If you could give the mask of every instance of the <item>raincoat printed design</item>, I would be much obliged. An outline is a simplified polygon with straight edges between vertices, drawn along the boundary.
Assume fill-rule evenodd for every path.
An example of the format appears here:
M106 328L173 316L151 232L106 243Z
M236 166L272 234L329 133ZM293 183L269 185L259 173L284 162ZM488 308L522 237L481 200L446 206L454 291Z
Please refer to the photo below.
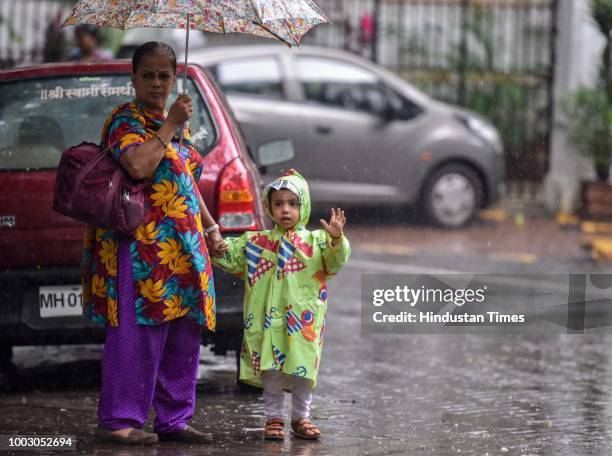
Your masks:
M278 370L290 375L301 376L311 381L311 387L316 387L322 344L324 321L327 305L326 285L328 280L340 270L350 256L350 245L344 236L339 244L332 248L330 236L323 230L308 231L305 226L310 215L310 201L307 183L300 174L292 170L280 179L289 180L297 188L300 199L300 218L293 230L285 230L277 225L271 230L244 233L241 237L226 238L229 247L224 258L212 258L215 264L245 280L244 316L245 322L244 337L240 363L240 377L244 382L261 387L261 373L267 370ZM264 204L270 213L268 202L269 185L263 195Z
M247 242L246 247L246 252L248 268L248 279L251 286L264 274L270 269L274 267L274 263L273 262L262 257L263 249L253 243Z
M139 27L160 27L186 29L187 16L189 13L190 29L221 33L245 33L280 40L291 46L298 46L304 34L317 24L330 22L313 0L149 0L80 0L73 8L72 13L62 26L75 25L81 23L124 29Z
M292 310L292 306L290 305L287 311L286 315L287 335L290 336L296 332L301 330L303 327L301 323L300 319Z
M174 136L150 183L145 189L145 206L144 219L137 228L130 243L137 323L143 325L154 325L185 316L195 319L200 324L215 330L215 297L212 269L204 237L195 185L199 179L203 168L201 155L194 149L189 137L189 132L185 130L183 146L179 151L179 138ZM118 326L117 311L117 263L118 235L114 230L90 226L86 230L84 241L83 268L83 300L85 314L94 322ZM165 119L132 102L116 108L107 120L103 129L102 144L118 142L111 151L117 160L126 150L139 145L153 137Z

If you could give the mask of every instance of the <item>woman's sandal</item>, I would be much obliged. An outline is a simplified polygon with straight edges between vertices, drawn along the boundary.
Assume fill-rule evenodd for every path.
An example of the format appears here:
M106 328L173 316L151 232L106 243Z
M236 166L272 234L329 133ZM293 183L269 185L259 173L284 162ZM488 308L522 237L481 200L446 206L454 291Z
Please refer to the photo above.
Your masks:
M321 435L319 428L314 424L307 418L302 418L298 420L293 420L291 423L292 432L291 433L294 437L309 440L314 440L318 439Z
M273 418L266 421L264 438L267 440L284 440L284 420L279 418Z

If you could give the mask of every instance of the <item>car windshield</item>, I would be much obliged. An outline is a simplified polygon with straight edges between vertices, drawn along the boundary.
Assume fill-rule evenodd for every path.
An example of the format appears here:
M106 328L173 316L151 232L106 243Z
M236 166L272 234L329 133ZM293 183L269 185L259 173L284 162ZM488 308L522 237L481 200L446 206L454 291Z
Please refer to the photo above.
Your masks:
M57 167L63 150L82 141L98 143L104 122L114 107L131 100L135 94L128 75L106 75L76 76L23 80L0 84L0 170L19 170L52 169ZM192 82L188 80L189 92L194 100L194 114L190 120L191 131L197 149L203 156L209 151L216 138L215 128L205 103ZM171 97L170 104L178 94L174 93Z

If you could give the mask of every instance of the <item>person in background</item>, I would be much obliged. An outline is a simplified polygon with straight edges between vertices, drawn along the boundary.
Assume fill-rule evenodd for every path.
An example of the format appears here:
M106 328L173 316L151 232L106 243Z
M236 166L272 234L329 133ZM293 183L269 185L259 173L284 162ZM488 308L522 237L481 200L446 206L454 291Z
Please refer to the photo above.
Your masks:
M45 33L45 43L43 51L43 62L57 62L65 60L68 48L68 43L64 31L61 27L63 16L61 11L58 11L55 17L52 18L48 24Z
M69 53L68 60L72 61L89 62L94 62L112 59L112 54L107 50L100 48L100 38L98 28L92 25L83 24L75 27L74 33L77 46Z

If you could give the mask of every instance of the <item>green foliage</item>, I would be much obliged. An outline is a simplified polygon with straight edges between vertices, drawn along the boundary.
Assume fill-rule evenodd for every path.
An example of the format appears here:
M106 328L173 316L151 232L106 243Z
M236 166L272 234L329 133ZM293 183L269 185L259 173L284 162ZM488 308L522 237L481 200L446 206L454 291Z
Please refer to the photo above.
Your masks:
M460 100L465 106L482 114L491 120L499 129L508 152L523 151L525 143L531 144L539 133L527 117L529 104L532 100L534 89L512 76L499 76L497 57L497 50L504 47L504 41L495 34L493 25L495 18L492 10L482 6L471 6L472 13L467 30L472 41L466 53L462 53L459 44L448 57L448 61L457 73L465 72L467 80L464 100ZM480 78L479 84L471 81ZM481 49L478 54L473 49Z
M611 37L612 27L612 0L592 0L591 5L591 14L601 33L606 39L606 44L601 58L600 77L607 89L607 98L612 101L612 67L611 63L612 53L612 41Z
M568 120L565 126L568 135L568 139L576 148L581 155L591 158L598 175L603 180L607 180L607 174L612 162L612 106L607 97L605 88L600 86L593 88L581 88L570 94L563 104L563 110Z
M537 63L526 69L523 62L516 62L514 68L507 68L501 51L507 48L507 31L500 26L500 10L491 6L490 2L471 2L467 11L468 19L460 34L465 33L465 42L453 42L450 49L432 44L431 35L447 42L449 32L439 23L422 25L404 38L402 50L419 62L435 62L432 69L420 68L409 79L431 94L446 101L457 103L484 115L500 130L507 155L514 159L532 154L541 144L549 127L548 123L546 81L544 77L550 69L543 63ZM529 42L534 46L545 45L549 39L549 31L546 24L536 24L519 22L521 27L512 29L523 36L514 38L522 43Z
M568 139L575 147L580 154L591 158L598 176L603 181L607 181L609 176L609 170L612 165L612 67L611 63L612 51L612 0L591 0L591 16L606 40L606 44L601 59L599 80L594 88L581 88L569 94L563 103L563 109L567 119L565 126L568 134Z
M604 36L608 36L612 30L612 0L592 0L591 10L591 14L594 20L597 24L601 32Z
M537 133L526 117L527 107L530 101L531 89L513 81L502 82L498 81L488 84L468 85L465 103L467 107L488 117L501 132L507 151L514 151L521 150L524 143L533 141Z

